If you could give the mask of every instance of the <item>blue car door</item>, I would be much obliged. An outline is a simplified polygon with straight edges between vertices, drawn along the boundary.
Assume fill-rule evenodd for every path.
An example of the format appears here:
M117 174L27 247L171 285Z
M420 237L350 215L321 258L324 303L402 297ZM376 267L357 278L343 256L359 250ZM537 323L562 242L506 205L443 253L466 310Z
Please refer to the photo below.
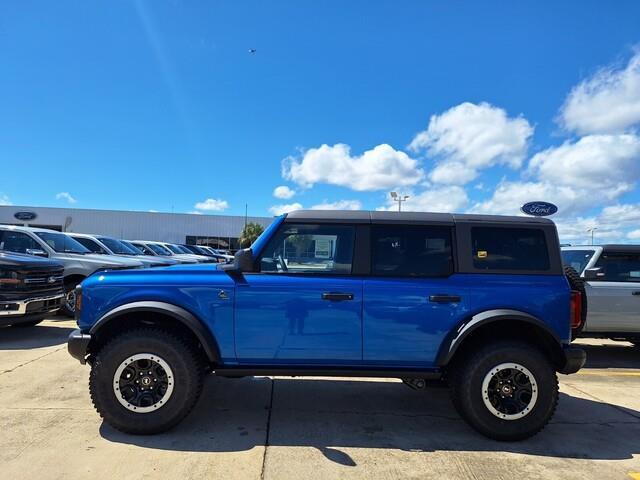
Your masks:
M271 239L257 260L261 272L244 274L236 283L235 318L235 340L237 360L242 364L263 364L312 365L316 363L342 365L358 365L362 359L362 279L351 276L355 233L354 226L324 224L320 225L284 223Z
M381 364L402 367L432 367L444 336L458 323L464 308L462 287L457 285L453 274L453 266L451 225L418 225L408 226L388 224L384 225L373 225L371 231L371 276L364 280L363 294L364 300L363 329L363 363L371 365Z

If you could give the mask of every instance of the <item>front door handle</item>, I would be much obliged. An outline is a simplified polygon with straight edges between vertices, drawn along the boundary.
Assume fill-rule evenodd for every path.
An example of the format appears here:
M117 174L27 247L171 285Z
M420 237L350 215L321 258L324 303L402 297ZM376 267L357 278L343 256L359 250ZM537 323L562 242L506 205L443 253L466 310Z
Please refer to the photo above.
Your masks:
M636 296L640 296L640 291L634 291L633 290L632 295Z
M435 295L430 295L429 297L429 301L435 303L456 303L460 302L461 298L460 296L454 295L441 294L437 294Z
M322 300L336 301L354 300L354 294L352 293L330 292L325 292L321 295Z

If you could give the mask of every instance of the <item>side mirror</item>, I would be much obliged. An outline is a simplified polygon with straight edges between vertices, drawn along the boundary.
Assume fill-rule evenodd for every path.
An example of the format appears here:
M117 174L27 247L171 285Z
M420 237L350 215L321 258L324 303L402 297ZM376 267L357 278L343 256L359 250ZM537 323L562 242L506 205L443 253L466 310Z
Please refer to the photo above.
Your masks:
M597 268L590 268L585 270L584 273L584 279L587 280L598 280L602 279L603 276L604 278L604 273L600 267L595 267Z
M232 263L226 264L222 266L222 270L228 271L243 272L250 272L254 271L254 265L253 254L252 249L248 248L246 249L242 249L237 251L235 255Z
M38 249L26 249L25 252L26 254L31 255L42 257L48 257L48 255L44 250Z

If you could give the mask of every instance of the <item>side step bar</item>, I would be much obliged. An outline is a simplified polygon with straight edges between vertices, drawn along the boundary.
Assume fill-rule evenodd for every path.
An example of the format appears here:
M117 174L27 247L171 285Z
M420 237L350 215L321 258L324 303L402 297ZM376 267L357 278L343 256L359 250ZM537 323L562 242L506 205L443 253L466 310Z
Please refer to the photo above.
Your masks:
M441 371L433 370L388 370L360 369L356 370L343 368L322 369L308 368L302 368L256 367L252 368L238 367L214 368L213 373L218 376L229 377L254 376L287 376L296 377L300 376L339 377L400 378L440 379L442 375Z

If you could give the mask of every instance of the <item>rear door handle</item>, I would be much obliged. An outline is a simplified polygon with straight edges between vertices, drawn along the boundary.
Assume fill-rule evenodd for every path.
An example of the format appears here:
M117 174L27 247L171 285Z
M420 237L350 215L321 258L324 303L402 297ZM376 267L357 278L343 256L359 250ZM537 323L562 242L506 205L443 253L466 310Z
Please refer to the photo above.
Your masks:
M328 292L324 292L320 297L324 300L333 301L337 301L354 300L354 293Z
M460 302L461 298L460 296L454 295L441 294L437 294L435 295L430 295L429 297L429 301L435 303L456 303Z

